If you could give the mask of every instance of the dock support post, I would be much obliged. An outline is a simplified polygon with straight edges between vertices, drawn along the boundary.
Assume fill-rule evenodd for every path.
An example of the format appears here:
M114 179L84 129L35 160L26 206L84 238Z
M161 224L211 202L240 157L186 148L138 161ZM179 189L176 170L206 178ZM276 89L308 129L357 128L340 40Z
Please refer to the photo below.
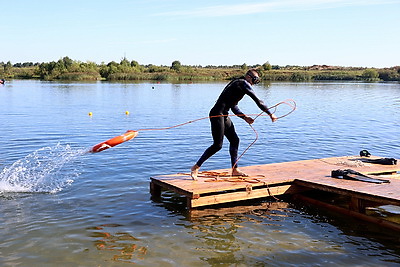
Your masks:
M161 197L161 186L156 184L152 181L150 183L150 192L152 196L153 197L157 198Z
M366 210L365 203L363 200L352 196L349 205L349 209L353 211L359 212L360 213L365 214Z
M192 202L192 198L188 197L186 197L186 201L188 210L192 210L193 209Z

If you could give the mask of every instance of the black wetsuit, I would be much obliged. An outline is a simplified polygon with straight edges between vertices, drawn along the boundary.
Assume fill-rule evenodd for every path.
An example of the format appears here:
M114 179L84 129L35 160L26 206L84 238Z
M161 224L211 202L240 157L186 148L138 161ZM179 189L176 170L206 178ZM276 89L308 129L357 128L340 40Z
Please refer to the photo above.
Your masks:
M213 137L213 144L205 151L196 164L200 167L204 162L222 148L223 140L224 136L226 136L230 143L230 149L231 163L232 167L237 166L237 161L239 142L239 138L236 133L233 123L228 116L218 116L221 115L227 115L230 108L235 115L245 118L238 106L238 102L246 95L250 96L261 110L269 114L268 107L256 96L249 83L245 79L241 78L242 79L236 79L230 82L224 89L209 114L210 118L212 135Z

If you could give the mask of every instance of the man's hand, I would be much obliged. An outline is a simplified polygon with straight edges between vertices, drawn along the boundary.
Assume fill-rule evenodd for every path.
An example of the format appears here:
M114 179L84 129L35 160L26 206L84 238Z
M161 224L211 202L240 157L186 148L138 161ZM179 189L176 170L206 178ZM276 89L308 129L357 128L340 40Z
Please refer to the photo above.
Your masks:
M278 119L275 114L271 114L270 117L272 121L273 122L274 122Z
M245 118L244 116L244 120L249 124L250 124L254 123L254 119L250 117L246 116Z

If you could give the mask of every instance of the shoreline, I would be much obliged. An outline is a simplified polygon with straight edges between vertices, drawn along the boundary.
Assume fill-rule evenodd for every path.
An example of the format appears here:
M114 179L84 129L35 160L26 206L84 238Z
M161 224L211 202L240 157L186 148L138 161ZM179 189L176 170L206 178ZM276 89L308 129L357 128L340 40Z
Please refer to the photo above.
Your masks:
M125 58L119 63L113 61L107 64L103 63L99 65L93 62L86 62L74 61L66 57L56 62L42 63L18 63L13 65L9 62L6 64L0 61L0 79L36 79L50 81L54 80L65 81L94 81L98 80L113 81L145 81L145 80L174 82L191 81L225 81L240 77L249 69L254 68L259 72L262 81L266 82L281 81L301 82L316 81L365 81L369 82L384 81L400 82L400 66L385 68L346 67L322 65L304 66L283 66L271 65L267 62L262 65L258 65L247 66L246 64L230 66L195 66L183 65L178 61L174 61L171 66L141 65L135 61L129 61Z

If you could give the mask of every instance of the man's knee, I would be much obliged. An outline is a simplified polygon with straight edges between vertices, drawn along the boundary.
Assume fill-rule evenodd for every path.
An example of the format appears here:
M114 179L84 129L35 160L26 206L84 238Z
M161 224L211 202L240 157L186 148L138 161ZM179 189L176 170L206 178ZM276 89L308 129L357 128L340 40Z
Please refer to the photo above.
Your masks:
M222 149L222 145L224 144L220 143L214 143L212 146L213 151L217 152Z

